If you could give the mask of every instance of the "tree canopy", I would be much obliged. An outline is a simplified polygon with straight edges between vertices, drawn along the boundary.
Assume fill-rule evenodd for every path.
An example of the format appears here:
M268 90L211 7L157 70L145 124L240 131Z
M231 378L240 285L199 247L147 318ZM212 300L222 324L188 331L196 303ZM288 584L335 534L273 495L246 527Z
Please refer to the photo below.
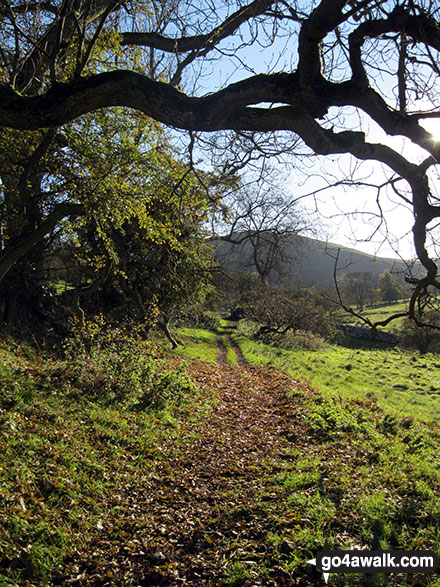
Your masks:
M387 179L372 186L373 199L387 186L414 215L413 235L416 253L426 272L421 278L413 278L414 289L408 312L415 318L418 302L427 294L429 285L438 288L437 266L427 244L428 233L440 216L440 208L435 183L440 147L428 129L430 121L440 116L437 105L440 39L438 3L431 0L330 0L310 1L261 0L218 3L201 0L125 3L112 0L84 0L31 3L12 0L1 5L0 62L2 83L0 89L0 125L22 130L61 126L82 115L105 107L122 106L133 108L169 126L194 132L232 131L239 133L254 133L260 143L276 131L284 131L304 146L302 152L320 155L348 154L360 161L370 161L386 169ZM212 70L220 75L224 58L228 55L238 63L233 82L202 89L204 76ZM246 65L251 50L263 52L268 46L274 58L273 65L258 71ZM376 140L368 125L379 127L389 138ZM127 51L135 58L128 70L125 65ZM393 137L402 137L406 143L393 141ZM401 147L412 143L414 150Z

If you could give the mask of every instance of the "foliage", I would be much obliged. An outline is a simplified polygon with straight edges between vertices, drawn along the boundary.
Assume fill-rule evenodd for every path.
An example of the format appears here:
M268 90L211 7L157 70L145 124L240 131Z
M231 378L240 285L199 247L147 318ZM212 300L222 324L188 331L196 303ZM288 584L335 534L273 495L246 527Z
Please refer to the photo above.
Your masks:
M436 98L438 94L438 9L432 0L392 2L329 2L283 4L271 11L272 1L228 2L223 12L209 0L199 0L196 10L188 10L185 2L135 4L126 12L105 0L80 0L74 10L67 10L60 0L49 5L5 3L0 16L2 27L0 41L1 125L24 130L59 127L88 113L111 107L130 107L167 125L189 131L190 164L194 168L194 153L212 154L215 164L236 172L253 163L262 177L266 176L266 157L278 157L287 162L313 156L330 158L332 168L294 164L296 185L301 186L301 178L322 174L328 179L310 195L316 196L329 187L366 191L372 206L345 208L342 214L366 215L377 222L370 237L388 229L387 215L395 215L394 199L412 214L414 247L424 270L412 278L414 286L410 313L424 294L427 284L437 289L435 254L429 246L429 235L435 235L436 219L440 214L434 182L440 147L435 139ZM369 121L390 139L377 142ZM258 46L262 57L249 66L248 56ZM229 75L212 77L212 73L235 70L232 81ZM40 184L31 188L29 195L38 197ZM274 53L282 38L286 40L284 49ZM420 155L416 160L410 155L415 148ZM395 299L387 288L386 300ZM360 169L364 161L369 161L367 170ZM288 197L285 210L293 203ZM15 161L15 172L21 166Z
M259 331L261 327L259 323L255 321L246 318L240 320L237 324L237 334L241 334L249 338L256 338Z
M153 473L164 442L178 433L184 419L188 423L194 415L200 418L207 412L203 404L212 400L208 392L202 399L180 363L171 368L169 361L150 362L151 349L121 329L112 332L89 328L93 334L92 357L89 357L80 337L67 346L68 360L49 359L24 344L19 345L10 340L0 342L0 541L0 585L34 585L41 587L66 581L66 569L71 565L72 575L78 575L72 562L79 552L92 552L105 531L120 548L127 544L126 524L130 516L130 499L143 500L142 489ZM154 400L141 408L136 402L147 399Z
M209 298L204 300L204 302L193 305L189 307L184 311L180 312L178 318L178 324L182 326L202 328L214 331L218 330L222 324L221 314L216 310L206 309L210 307ZM216 294L216 290L214 288L214 294Z
M108 280L108 293L104 292L97 304L107 299L116 299L116 309L109 306L100 308L119 316L130 315L140 321L156 308L165 323L188 304L192 305L207 295L211 256L201 226L208 216L208 197L195 175L178 157L164 132L153 122L120 109L74 123L76 167L83 171L83 189L88 193L93 214L90 218L82 218L70 225L77 245L74 254L83 266L83 272L93 281L102 269L105 259L113 261L113 278ZM102 144L99 151L89 145ZM89 142L94 135L97 141Z
M361 312L367 303L371 305L373 304L377 295L377 283L372 273L364 271L366 272L356 272L346 273L342 281L339 286L344 303L348 305L354 303Z
M144 409L147 407L157 409L180 404L185 401L196 393L197 389L193 382L186 372L186 368L184 364L179 364L175 369L169 370L164 369L162 364L162 371L159 364L151 385L140 397L135 406L136 409Z
M94 398L104 405L117 405L136 410L149 409L158 410L174 404L178 404L195 394L196 389L185 373L185 368L183 364L171 369L167 369L168 362L160 358L158 348L151 342L144 339L141 335L141 329L132 326L130 331L125 327L108 326L101 318L92 322L88 321L84 326L77 325L75 335L65 343L65 357L73 377L72 385L88 398Z
M324 338L320 335L306 330L300 330L294 333L289 332L285 335L275 335L272 337L271 344L278 347L292 349L301 349L313 351L316 350L322 350L328 348L330 341L334 342L336 337L331 330L331 333L327 332L326 338Z
M329 312L331 306L327 302L314 288L297 288L293 286L279 286L267 283L256 282L249 278L247 285L238 295L236 299L236 306L240 307L247 319L260 324L260 328L257 335L261 337L276 335L284 335L288 332L296 333L300 331L313 333L324 336L331 334L332 328Z
M378 288L381 299L387 302L394 302L409 295L409 290L404 287L401 282L396 279L390 271L386 270L379 278L378 283Z
M407 348L416 349L422 353L440 353L440 333L438 329L440 325L440 318L438 310L426 310L423 317L426 323L433 325L438 328L434 328L427 326L418 326L413 320L405 319L402 324L399 330L402 345Z
M356 416L342 407L341 402L337 402L333 397L328 401L322 401L322 403L315 401L315 404L311 410L308 420L308 424L311 430L316 434L329 435L341 430L348 432L356 430L359 426Z
M41 308L39 320L52 318L56 300L51 285L63 280L70 292L63 296L63 304L72 307L80 320L84 321L85 313L107 312L117 306L114 317L131 315L141 319L152 310L162 313L161 322L166 324L172 315L204 298L208 294L211 256L202 228L221 193L221 186L211 173L198 173L185 163L161 126L150 118L127 109L118 107L111 110L101 110L82 116L60 129L24 133L2 128L0 147L6 155L0 173L3 192L2 217L2 250L0 254L0 291L3 297L0 310L7 321L25 320L32 308ZM112 51L118 43L113 36L97 45L88 72L112 62ZM130 68L137 56L129 53L116 59ZM32 242L23 254L19 246L30 238ZM19 288L20 281L29 287ZM105 281L110 285L103 293Z

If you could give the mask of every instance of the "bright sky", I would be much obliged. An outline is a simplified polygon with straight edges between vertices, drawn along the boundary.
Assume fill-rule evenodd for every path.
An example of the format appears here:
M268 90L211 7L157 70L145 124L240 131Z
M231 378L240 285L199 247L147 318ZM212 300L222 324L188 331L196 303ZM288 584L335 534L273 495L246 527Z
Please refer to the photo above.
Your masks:
M412 233L414 219L410 206L401 200L395 193L388 189L380 192L373 186L382 184L391 174L383 167L376 163L363 162L355 176L372 186L346 188L338 187L326 190L316 195L316 201L305 201L305 208L311 212L317 212L322 220L323 224L322 236L331 242L355 248L374 255L410 260L415 257ZM429 155L420 148L399 137L388 137L377 125L371 125L367 138L370 142L386 144L404 155L413 163L420 163ZM320 169L324 171L324 177L339 179L343 177L344 173L356 164L351 156L341 156L317 165L317 175ZM326 181L321 177L312 176L302 188L305 193L327 186ZM424 124L426 128L436 138L440 141L440 120L432 120ZM435 191L439 178L439 170L433 168L432 175L433 179L432 184ZM439 257L433 245L427 245L433 255ZM406 182L402 181L399 187L404 188ZM298 194L298 188L294 187L293 192ZM381 210L384 215L380 222ZM293 177L293 184L297 183Z
M339 157L323 157L298 161L292 158L291 167L285 171L285 189L297 198L343 179L349 170L357 181L370 184L366 186L351 187L343 186L324 190L312 197L301 201L307 213L318 215L321 227L317 236L325 240L381 256L409 259L415 256L412 239L413 216L408 206L391 190L378 192L377 186L385 182L392 174L386 174L380 164L365 162L359 168L353 158L344 155ZM220 58L221 68L215 59L209 72L209 63L204 62L203 77L198 79L199 94L215 90L228 84L261 72L291 70L296 66L292 61L296 54L296 37L283 36L279 31L274 43L259 29L257 38L259 44L241 49L236 55L232 46L228 49L228 43L220 46L215 57ZM420 148L404 143L403 139L389 137L377 126L352 110L342 113L343 123L353 130L359 129L361 125L369 141L386 144L401 152L414 162L421 162L427 155ZM440 121L431 121L424 126L440 139ZM392 73L395 67L386 62L387 55L379 67ZM380 82L386 88L393 75L386 74ZM335 130L343 130L340 119L335 126ZM245 25L240 31L246 40L247 33ZM397 186L403 190L404 181ZM385 220L380 221L381 210Z

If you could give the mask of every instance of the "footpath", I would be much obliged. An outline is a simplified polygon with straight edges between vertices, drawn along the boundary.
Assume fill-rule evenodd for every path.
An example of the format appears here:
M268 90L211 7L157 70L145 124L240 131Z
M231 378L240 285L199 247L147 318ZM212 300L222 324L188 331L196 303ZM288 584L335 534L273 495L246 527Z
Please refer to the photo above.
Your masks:
M177 437L161 447L162 456L145 486L137 489L135 496L124 495L127 503L124 522L119 529L125 535L125 548L120 548L111 540L99 544L90 556L100 558L99 582L94 582L90 571L68 581L70 585L102 585L102 576L109 576L108 585L162 586L167 585L217 586L222 585L313 585L311 578L296 579L288 569L294 552L294 545L285 540L277 544L273 537L278 519L271 506L281 499L273 480L287 467L293 439L300 437L303 424L297 416L297 409L288 394L301 384L272 368L247 366L239 349L229 342L237 356L237 367L226 364L226 348L220 339L217 365L195 361L188 370L198 386L208 398L214 391L217 398L214 408L206 415L182 426ZM321 577L310 568L316 579ZM292 524L288 517L283 523Z

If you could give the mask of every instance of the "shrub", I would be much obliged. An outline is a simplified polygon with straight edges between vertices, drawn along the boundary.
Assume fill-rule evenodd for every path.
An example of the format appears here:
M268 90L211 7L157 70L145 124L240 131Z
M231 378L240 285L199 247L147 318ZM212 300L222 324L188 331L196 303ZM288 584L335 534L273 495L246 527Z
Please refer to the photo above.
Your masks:
M219 312L207 311L203 311L197 316L197 320L194 321L196 326L203 327L214 330L220 329L221 325L221 318Z
M263 342L271 344L275 346L290 349L292 348L308 350L312 351L325 349L329 346L326 340L320 335L300 330L294 333L293 332L289 332L284 335L280 334L269 334L263 337Z
M221 317L219 313L215 311L203 310L193 310L181 314L174 322L180 326L204 328L214 330L218 330L221 326Z
M236 301L243 309L247 318L259 323L260 329L257 335L259 339L269 343L268 335L294 333L306 331L327 338L332 338L334 327L330 315L331 304L313 288L299 288L292 286L278 286L274 284L258 283L248 290L244 291Z
M422 353L431 352L440 353L440 331L434 328L417 326L414 321L407 318L402 321L403 322L399 331L402 346L419 350ZM424 313L423 318L424 322L440 327L440 315L438 311L431 310Z
M161 409L168 405L180 405L186 398L196 393L197 389L195 385L186 372L184 364L180 364L175 370L158 370L154 375L151 386L144 392L135 405L135 409L141 410L147 408Z
M326 435L330 435L336 431L352 431L360 428L355 414L349 411L347 405L343 406L338 405L335 400L329 399L311 409L308 421L309 429L317 434Z
M165 368L169 363L160 359L158 350L151 342L144 340L136 330L128 332L123 328L108 327L99 320L76 329L75 336L69 340L65 347L66 359L70 361L72 376L72 385L90 398L94 398L107 404L120 403L137 410L148 408L161 409L170 403L175 404L181 403L184 397L194 392L196 388L185 371L185 365L179 365L172 370Z
M256 338L259 331L260 331L261 325L256 322L252 320L247 319L243 319L238 322L237 329L237 334L241 334L249 338Z

